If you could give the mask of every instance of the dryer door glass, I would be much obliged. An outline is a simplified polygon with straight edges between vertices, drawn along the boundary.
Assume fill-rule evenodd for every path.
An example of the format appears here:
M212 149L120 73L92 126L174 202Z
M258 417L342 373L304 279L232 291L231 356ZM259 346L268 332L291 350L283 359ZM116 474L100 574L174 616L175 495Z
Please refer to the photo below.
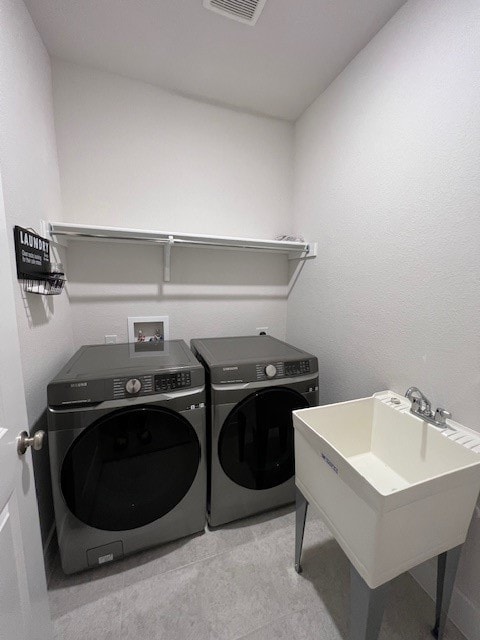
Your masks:
M291 411L309 406L307 400L294 390L276 387L271 389L264 389L247 397L234 408L228 416L220 432L218 451L220 463L227 476L235 483L249 489L261 490L280 485L294 475L294 434Z
M95 528L106 530L127 530L143 526L165 515L179 503L189 490L195 478L200 460L200 444L195 431L189 422L179 414L162 407L149 406L130 408L110 413L96 421L77 438L68 451L62 466L61 483L63 494L69 509L79 520Z

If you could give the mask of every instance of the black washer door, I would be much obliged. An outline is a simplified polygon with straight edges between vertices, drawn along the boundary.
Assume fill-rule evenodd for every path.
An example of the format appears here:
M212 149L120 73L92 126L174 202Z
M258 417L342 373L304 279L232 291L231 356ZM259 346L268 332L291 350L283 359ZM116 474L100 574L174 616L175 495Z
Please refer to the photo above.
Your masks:
M218 451L220 463L227 476L235 483L249 489L259 490L272 488L281 484L294 475L294 434L292 416L292 411L310 406L305 398L297 392L286 388L276 387L271 389L264 389L250 395L237 405L228 416L220 432Z
M61 484L64 497L71 512L82 522L98 529L119 531L133 529L147 524L165 515L179 503L189 490L196 475L200 460L200 444L193 428L183 416L166 408L151 406L142 406L113 412L95 422L76 439L68 451L62 467Z

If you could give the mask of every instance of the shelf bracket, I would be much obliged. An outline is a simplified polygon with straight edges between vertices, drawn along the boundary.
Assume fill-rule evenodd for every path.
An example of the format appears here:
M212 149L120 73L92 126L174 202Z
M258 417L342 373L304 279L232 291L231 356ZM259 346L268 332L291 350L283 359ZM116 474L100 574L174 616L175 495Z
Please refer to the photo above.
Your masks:
M168 237L168 242L164 245L163 252L164 261L163 270L163 278L164 282L170 282L171 278L171 248L174 243L174 238L171 234Z
M51 225L48 221L41 219L40 222L40 235L45 238L49 240L53 245L58 245L65 248L68 246L68 241L66 237L59 237L53 234L51 230Z
M299 260L308 260L317 257L318 249L318 243L308 243L306 250L299 252L298 251L294 252L289 252L288 257L288 261Z

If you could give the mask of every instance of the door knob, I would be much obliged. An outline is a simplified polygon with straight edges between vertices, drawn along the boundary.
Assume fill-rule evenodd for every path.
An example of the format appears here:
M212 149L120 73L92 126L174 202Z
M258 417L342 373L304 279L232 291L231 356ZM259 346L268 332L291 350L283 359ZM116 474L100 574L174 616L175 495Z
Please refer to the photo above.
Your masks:
M45 431L39 430L30 438L27 431L22 431L17 438L17 453L20 455L24 455L30 446L37 451L42 449L44 441L45 435Z

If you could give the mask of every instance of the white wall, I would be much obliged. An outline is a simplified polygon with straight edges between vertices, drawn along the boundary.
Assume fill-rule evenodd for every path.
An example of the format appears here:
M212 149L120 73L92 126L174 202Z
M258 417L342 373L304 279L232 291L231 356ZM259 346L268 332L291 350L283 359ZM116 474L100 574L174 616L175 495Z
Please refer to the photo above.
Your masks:
M14 224L39 230L40 219L50 217L61 218L60 188L53 119L51 72L49 57L23 3L19 0L0 0L0 159L7 223L11 228L11 250L12 270L15 275L13 240ZM69 302L66 296L45 298L31 294L25 295L16 281L16 304L29 424L29 429L45 428L46 385L71 354L73 347ZM53 524L53 517L47 447L34 456L36 483L43 541L45 542ZM1 366L8 367L8 363L1 360Z
M318 259L307 264L288 302L288 340L319 354L321 377L321 402L345 401L387 388L402 392L410 385L418 385L435 403L452 411L457 420L480 431L480 35L480 3L476 0L413 0L407 3L305 113L296 126L294 205L296 229L320 243ZM471 640L480 638L480 518L478 513L471 530L457 584L451 615Z
M53 65L55 117L65 220L74 222L199 233L272 238L291 229L293 127L288 123L209 105L173 95L148 84L55 60ZM111 332L125 341L128 315L169 315L172 338L252 333L257 326L269 326L272 334L284 338L286 327L286 287L288 279L286 260L277 256L207 250L173 249L172 283L162 284L162 249L144 246L73 243L69 249L69 293L72 304L76 345L101 342Z

